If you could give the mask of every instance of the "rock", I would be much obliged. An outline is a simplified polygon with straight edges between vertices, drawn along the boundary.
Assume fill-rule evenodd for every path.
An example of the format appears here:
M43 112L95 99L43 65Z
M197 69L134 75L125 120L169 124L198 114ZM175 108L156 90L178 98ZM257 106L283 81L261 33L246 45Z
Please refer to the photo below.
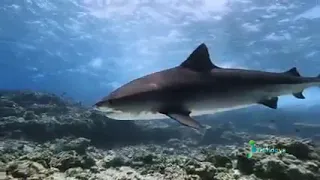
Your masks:
M52 167L58 168L59 170L63 172L70 168L73 168L80 167L84 169L88 169L93 166L95 165L95 160L90 157L86 155L80 155L78 154L74 151L63 151L56 156L52 158L49 164Z
M0 117L7 117L14 116L18 117L22 115L23 113L23 112L20 108L10 107L0 107Z
M319 170L319 165L318 165L314 162L307 161L305 164L306 169L311 171L314 172L318 172Z
M253 168L256 162L257 161L253 158L248 159L246 155L247 154L242 153L237 156L237 169L239 169L243 174L248 175L253 173Z
M216 154L218 155L211 155L207 156L205 160L212 163L217 167L226 167L231 168L232 166L232 162L230 158L226 156L220 155Z
M49 164L54 155L53 153L47 150L43 150L41 151L37 151L31 152L25 155L20 157L21 160L28 160L36 162L42 165L46 168L49 168L50 166Z
M0 179L3 180L7 180L8 178L8 177L4 171L0 171Z
M120 167L119 169L115 169L111 168L104 171L102 171L92 176L91 180L148 180L157 179L155 178L149 177L151 178L145 178L139 173L135 170L129 167L123 166L125 167Z
M29 91L11 91L8 96L10 97L10 99L18 104L23 107L29 106L35 104L56 104L62 106L66 104L61 98L53 94L37 92Z
M34 104L30 106L29 105L26 109L29 111L33 111L36 115L46 114L52 116L59 115L59 114L68 112L68 109L64 106L59 106L55 104Z
M78 180L89 180L92 175L93 174L89 171L91 170L85 169L85 170L79 167L75 168L71 168L69 169L65 172L66 176L66 177L70 177L74 178Z
M173 155L175 153L175 149L174 148L170 148L168 149L164 149L163 152L164 154Z
M7 174L10 175L15 178L28 178L32 177L33 178L37 178L41 179L46 172L46 169L40 164L35 162L27 161L13 161L8 164L6 170Z
M289 144L285 144L284 147L285 148L287 153L289 153L293 155L299 159L307 159L309 158L309 154L312 150L310 146L304 143L297 141L299 142L294 142Z
M233 174L226 172L219 172L221 173L217 173L214 177L214 180L234 180L239 179L238 176L234 176Z
M33 111L26 111L23 116L25 120L30 120L37 119L37 117L34 113Z
M169 146L176 148L181 148L182 144L181 140L180 139L172 138L170 139L169 139L167 143L168 143Z
M6 164L4 162L0 161L0 172L5 172L6 168Z
M254 174L258 177L275 179L276 180L285 179L287 178L286 171L286 170L288 167L285 163L278 159L274 157L269 157L267 158L257 162L254 166Z
M238 178L237 180L262 180L254 175L250 175L248 176L243 176Z
M18 106L16 103L7 99L1 98L0 101L0 107L3 107L14 108Z
M87 148L89 147L91 140L86 138L80 137L81 138L71 139L57 139L50 148L54 151L56 152L67 151L74 150L78 153L80 154L84 154Z
M299 167L296 165L291 164L291 166L290 164L287 170L286 168L288 179L293 180L317 180L317 178L311 171L307 170L306 169L301 167L301 166Z
M188 174L192 174L197 175L203 180L211 180L214 178L216 171L216 169L211 163L207 162L202 162L202 163L194 161L191 161L187 164L186 169L186 173Z
M143 154L136 155L133 157L133 161L140 162L142 162L144 164L152 164L157 162L158 157L155 155L151 153L141 153Z
M115 167L119 167L128 165L129 163L128 159L125 159L124 157L116 155L107 155L109 156L105 156L102 163L102 166L106 168Z

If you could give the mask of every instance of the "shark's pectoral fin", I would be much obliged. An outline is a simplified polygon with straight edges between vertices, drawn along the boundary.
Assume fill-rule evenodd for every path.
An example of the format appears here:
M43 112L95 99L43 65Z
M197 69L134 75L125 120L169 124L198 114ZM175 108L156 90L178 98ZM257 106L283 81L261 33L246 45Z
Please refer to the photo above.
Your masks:
M261 104L273 109L277 109L278 105L278 97L273 97L273 98L262 100L257 103L260 104Z
M285 73L286 74L295 76L300 77L301 76L296 67L292 68L289 70L283 73Z
M197 47L189 56L184 62L180 64L181 67L188 68L192 70L200 72L204 72L209 71L214 68L220 68L211 62L207 46L203 43Z
M305 99L305 97L302 92L297 92L299 93L293 93L293 96L299 99Z
M169 113L161 113L164 114L172 119L176 120L177 121L183 125L191 127L197 130L199 130L203 128L205 126L203 126L198 122L189 116L189 113L178 113L173 112Z

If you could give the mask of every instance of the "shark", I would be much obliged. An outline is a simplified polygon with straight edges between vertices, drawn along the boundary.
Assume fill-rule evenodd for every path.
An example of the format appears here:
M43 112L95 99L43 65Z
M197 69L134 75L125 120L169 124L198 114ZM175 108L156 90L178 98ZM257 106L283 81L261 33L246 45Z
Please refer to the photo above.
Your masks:
M170 119L176 120L181 124L198 130L205 127L193 117L212 114L223 111L229 111L235 109L243 108L259 104L273 109L277 109L279 96L290 94L299 99L305 99L303 92L304 89L315 86L320 86L320 75L316 77L302 77L299 73L296 67L283 72L270 72L254 70L227 68L220 67L216 65L211 61L207 46L203 42L178 66L149 74L131 81L115 90L94 104L94 109L101 111L108 117L115 120L143 120Z

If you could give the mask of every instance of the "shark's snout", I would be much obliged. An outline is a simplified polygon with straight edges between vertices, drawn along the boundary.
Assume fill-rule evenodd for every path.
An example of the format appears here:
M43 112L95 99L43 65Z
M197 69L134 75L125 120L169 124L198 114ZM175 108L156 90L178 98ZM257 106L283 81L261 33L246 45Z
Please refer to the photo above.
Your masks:
M115 107L114 102L115 101L111 98L107 98L107 97L103 99L104 100L98 101L98 102L94 104L94 109L99 111L104 112L107 117L113 117L113 118L122 113L122 111Z
M96 103L92 106L96 107L100 107L103 106L104 102L105 101L100 101Z
M93 105L94 109L99 110L103 110L105 112L112 112L111 103L112 102L108 99L103 100L99 101Z
M98 108L101 107L112 107L114 103L113 101L114 101L112 97L109 95L105 97L101 100L94 104L94 106Z
M103 112L106 117L117 120L125 120L130 119L130 113L125 113L121 110L118 109L120 108L116 108L112 106L112 100L103 100L96 103L93 108L98 111Z

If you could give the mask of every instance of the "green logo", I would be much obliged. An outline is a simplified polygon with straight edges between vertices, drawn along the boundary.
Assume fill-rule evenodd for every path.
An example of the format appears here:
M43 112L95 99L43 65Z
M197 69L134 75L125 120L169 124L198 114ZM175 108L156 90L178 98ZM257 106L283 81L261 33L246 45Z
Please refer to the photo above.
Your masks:
M249 144L251 147L251 149L249 153L247 153L247 158L250 158L254 155L252 154L256 152L255 141L254 140L250 140L249 143Z
M250 151L251 152L247 153L247 158L252 158L253 154L256 153L267 153L269 154L286 153L286 149L281 149L273 147L266 146L262 147L258 147L256 146L256 142L253 140L251 140L248 142L250 146Z

